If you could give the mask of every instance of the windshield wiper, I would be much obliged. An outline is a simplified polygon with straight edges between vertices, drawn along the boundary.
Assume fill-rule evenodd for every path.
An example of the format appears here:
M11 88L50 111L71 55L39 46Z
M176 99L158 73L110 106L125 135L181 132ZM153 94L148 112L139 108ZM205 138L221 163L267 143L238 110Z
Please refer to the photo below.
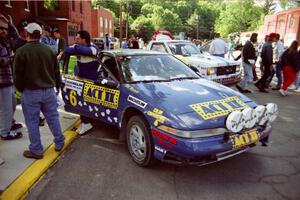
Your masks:
M171 80L186 80L199 79L199 77L179 77L170 79Z
M141 80L139 81L132 81L128 83L144 83L157 82L167 82L171 80Z

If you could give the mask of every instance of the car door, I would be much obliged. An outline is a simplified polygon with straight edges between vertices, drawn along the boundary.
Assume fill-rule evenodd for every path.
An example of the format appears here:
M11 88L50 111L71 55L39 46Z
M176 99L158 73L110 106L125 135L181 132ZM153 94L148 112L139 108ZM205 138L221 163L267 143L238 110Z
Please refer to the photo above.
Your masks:
M63 99L65 103L65 109L66 111L74 113L88 117L98 119L107 123L116 125L118 123L117 112L119 101L119 83L113 75L101 61L99 58L92 56L72 55L66 57L64 64L64 71L62 75L62 93ZM77 60L79 59L89 60L93 59L97 61L98 72L97 76L97 80L85 79L77 76Z

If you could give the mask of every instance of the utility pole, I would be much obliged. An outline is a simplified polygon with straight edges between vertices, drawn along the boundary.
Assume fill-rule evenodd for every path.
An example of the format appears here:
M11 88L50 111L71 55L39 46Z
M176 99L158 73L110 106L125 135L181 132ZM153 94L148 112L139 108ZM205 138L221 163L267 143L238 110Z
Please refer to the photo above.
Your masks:
M120 46L121 48L122 40L122 33L123 35L122 30L122 0L120 0L120 4L119 9L120 9L119 22L119 40Z
M197 13L197 33L196 38L198 41L199 37L199 15Z
M129 6L129 2L130 1L126 0L126 35L125 33L126 37L125 35L126 39L127 42L128 39L128 20L129 10L128 12Z

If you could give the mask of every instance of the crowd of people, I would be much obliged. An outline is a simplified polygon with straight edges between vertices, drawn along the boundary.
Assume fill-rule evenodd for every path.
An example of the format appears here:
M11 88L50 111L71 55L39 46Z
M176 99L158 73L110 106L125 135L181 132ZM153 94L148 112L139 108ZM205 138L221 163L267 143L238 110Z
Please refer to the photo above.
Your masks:
M39 126L43 126L45 119L54 137L55 151L60 152L64 145L65 138L62 131L59 119L57 96L60 92L61 77L60 76L60 65L62 64L64 55L75 53L87 55L97 55L99 51L98 47L91 43L91 38L89 32L82 30L77 32L75 44L68 47L65 40L61 35L59 29L53 29L49 26L45 26L41 27L38 23L33 22L31 23L21 22L15 27L10 16L6 17L0 13L0 100L1 104L0 109L0 136L2 140L11 140L18 139L22 137L21 129L23 125L15 121L14 116L16 105L15 90L22 93L21 100L21 104L26 126L28 130L29 142L28 150L23 151L23 156L28 158L39 159L43 158L43 146L41 142ZM84 78L94 79L99 65L93 59L89 62L81 62L82 56L77 58L78 76ZM93 127L90 123L90 119L81 116L82 123L76 131L82 135ZM0 165L5 161L0 157Z
M271 33L265 37L265 42L261 45L260 52L255 48L257 45L257 33L252 33L250 40L246 42L241 51L241 55L237 59L241 58L244 71L244 75L242 80L240 84L236 85L237 89L242 93L252 93L248 88L248 84L253 81L257 81L256 68L257 61L258 55L261 59L260 66L262 76L254 85L258 88L259 92L268 93L267 89L271 87L270 83L271 83L276 74L277 81L276 85L271 90L278 90L282 96L287 96L287 89L294 83L296 92L300 92L299 87L299 81L297 77L300 69L300 51L298 51L298 43L296 40L292 42L290 46L286 49L280 39L280 35L276 33Z

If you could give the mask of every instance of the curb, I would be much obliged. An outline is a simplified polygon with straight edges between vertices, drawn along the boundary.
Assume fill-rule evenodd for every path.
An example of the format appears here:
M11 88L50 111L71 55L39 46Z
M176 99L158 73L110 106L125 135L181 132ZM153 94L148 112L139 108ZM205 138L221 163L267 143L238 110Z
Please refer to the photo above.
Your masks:
M39 181L39 180L50 167L57 161L60 156L78 135L72 128L77 127L81 123L79 119L72 125L63 133L65 137L65 144L61 152L57 152L54 150L55 146L52 142L44 152L44 158L40 160L35 161L22 172L19 177L14 180L3 192L0 197L1 200L11 200L24 199L27 194L29 190L33 185Z

